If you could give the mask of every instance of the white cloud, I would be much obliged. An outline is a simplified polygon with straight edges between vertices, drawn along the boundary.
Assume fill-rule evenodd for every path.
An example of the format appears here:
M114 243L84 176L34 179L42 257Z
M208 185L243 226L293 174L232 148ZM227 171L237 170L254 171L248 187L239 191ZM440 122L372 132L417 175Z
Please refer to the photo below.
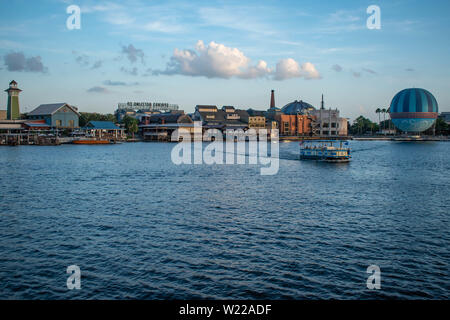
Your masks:
M162 21L152 21L154 22L147 23L143 28L144 30L152 32L171 33L178 33L183 32L183 27L174 23Z
M252 66L247 69L244 73L239 76L242 78L247 79L263 77L267 75L272 73L272 69L270 69L265 61L261 60L259 60L256 66Z
M277 64L274 76L274 80L283 80L293 78L298 78L303 77L306 79L319 79L321 78L320 74L312 63L308 62L305 63L300 66L296 60L290 58L280 60Z
M321 77L313 64L306 62L300 67L294 59L285 59L280 61L277 65L275 72L268 65L264 60L259 60L256 65L252 65L250 60L243 52L236 48L229 47L215 42L211 42L206 46L200 39L195 46L195 50L185 49L184 50L176 49L167 65L165 70L154 70L152 74L157 75L161 74L170 75L178 74L192 76L203 76L209 78L227 78L236 77L244 79L252 79L266 77L270 76L277 80L281 80L298 77L303 77L306 79L317 79Z
M247 78L264 76L264 69L268 66L264 61L260 61L256 67L249 67L250 59L243 54L239 49L224 46L226 45L210 42L207 47L200 39L196 45L195 50L183 50L175 49L170 61L167 66L166 70L158 73L167 74L180 74L192 76L204 76L210 78L230 78L234 76Z

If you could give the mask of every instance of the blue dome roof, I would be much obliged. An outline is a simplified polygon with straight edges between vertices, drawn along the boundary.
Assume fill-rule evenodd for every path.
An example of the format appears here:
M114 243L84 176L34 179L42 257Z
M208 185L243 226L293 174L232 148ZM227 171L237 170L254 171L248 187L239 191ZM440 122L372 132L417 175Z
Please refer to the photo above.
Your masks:
M438 105L436 100L434 96L428 91L424 89L414 88L405 89L396 94L391 103L390 108L390 113L411 112L409 113L426 112L431 112L438 113Z
M288 115L303 114L307 112L308 111L315 110L315 108L310 104L303 101L299 101L295 101L290 103L284 106L281 110L284 114Z

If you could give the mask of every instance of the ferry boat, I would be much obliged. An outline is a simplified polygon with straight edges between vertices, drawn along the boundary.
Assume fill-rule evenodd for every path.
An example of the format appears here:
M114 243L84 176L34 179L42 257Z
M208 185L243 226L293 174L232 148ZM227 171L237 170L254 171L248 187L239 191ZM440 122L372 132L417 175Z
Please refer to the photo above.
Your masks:
M351 158L351 151L348 145L348 141L319 140L314 141L302 141L300 144L300 160L316 160L321 161L338 163L349 162ZM339 144L339 146L335 146L335 144Z

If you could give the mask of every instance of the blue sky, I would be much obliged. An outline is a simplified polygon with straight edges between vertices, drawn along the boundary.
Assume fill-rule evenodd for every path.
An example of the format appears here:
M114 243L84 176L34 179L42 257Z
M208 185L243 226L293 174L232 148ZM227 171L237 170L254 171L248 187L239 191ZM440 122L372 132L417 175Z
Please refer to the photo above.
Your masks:
M450 43L448 39L450 3L446 1L425 2L408 0L368 1L150 1L141 0L121 1L58 0L34 1L18 0L12 1L0 0L0 81L6 89L10 80L15 79L23 91L21 95L21 111L30 111L41 103L65 102L75 105L82 111L112 113L119 102L140 101L177 103L187 112L192 112L197 104L233 105L240 108L268 109L271 88L276 90L276 104L281 107L294 100L303 100L319 107L321 94L325 95L326 107L338 107L344 116L353 119L361 114L374 120L378 118L374 111L378 107L388 106L392 98L399 90L409 87L424 87L436 96L441 111L450 111ZM81 30L68 30L66 8L73 3L81 8ZM378 5L381 10L381 30L369 30L366 26L368 5ZM0 101L0 109L6 109L6 92Z

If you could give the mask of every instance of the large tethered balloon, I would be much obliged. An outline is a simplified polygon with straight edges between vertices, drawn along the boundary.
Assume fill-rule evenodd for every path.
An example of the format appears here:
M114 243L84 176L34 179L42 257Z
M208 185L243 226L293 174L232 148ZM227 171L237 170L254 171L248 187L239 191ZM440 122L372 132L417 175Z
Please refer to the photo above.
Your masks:
M406 132L422 132L430 128L438 117L438 104L434 96L429 91L422 89L411 88L409 89L405 89L396 94L391 103L390 108L390 116L395 126L399 129Z

